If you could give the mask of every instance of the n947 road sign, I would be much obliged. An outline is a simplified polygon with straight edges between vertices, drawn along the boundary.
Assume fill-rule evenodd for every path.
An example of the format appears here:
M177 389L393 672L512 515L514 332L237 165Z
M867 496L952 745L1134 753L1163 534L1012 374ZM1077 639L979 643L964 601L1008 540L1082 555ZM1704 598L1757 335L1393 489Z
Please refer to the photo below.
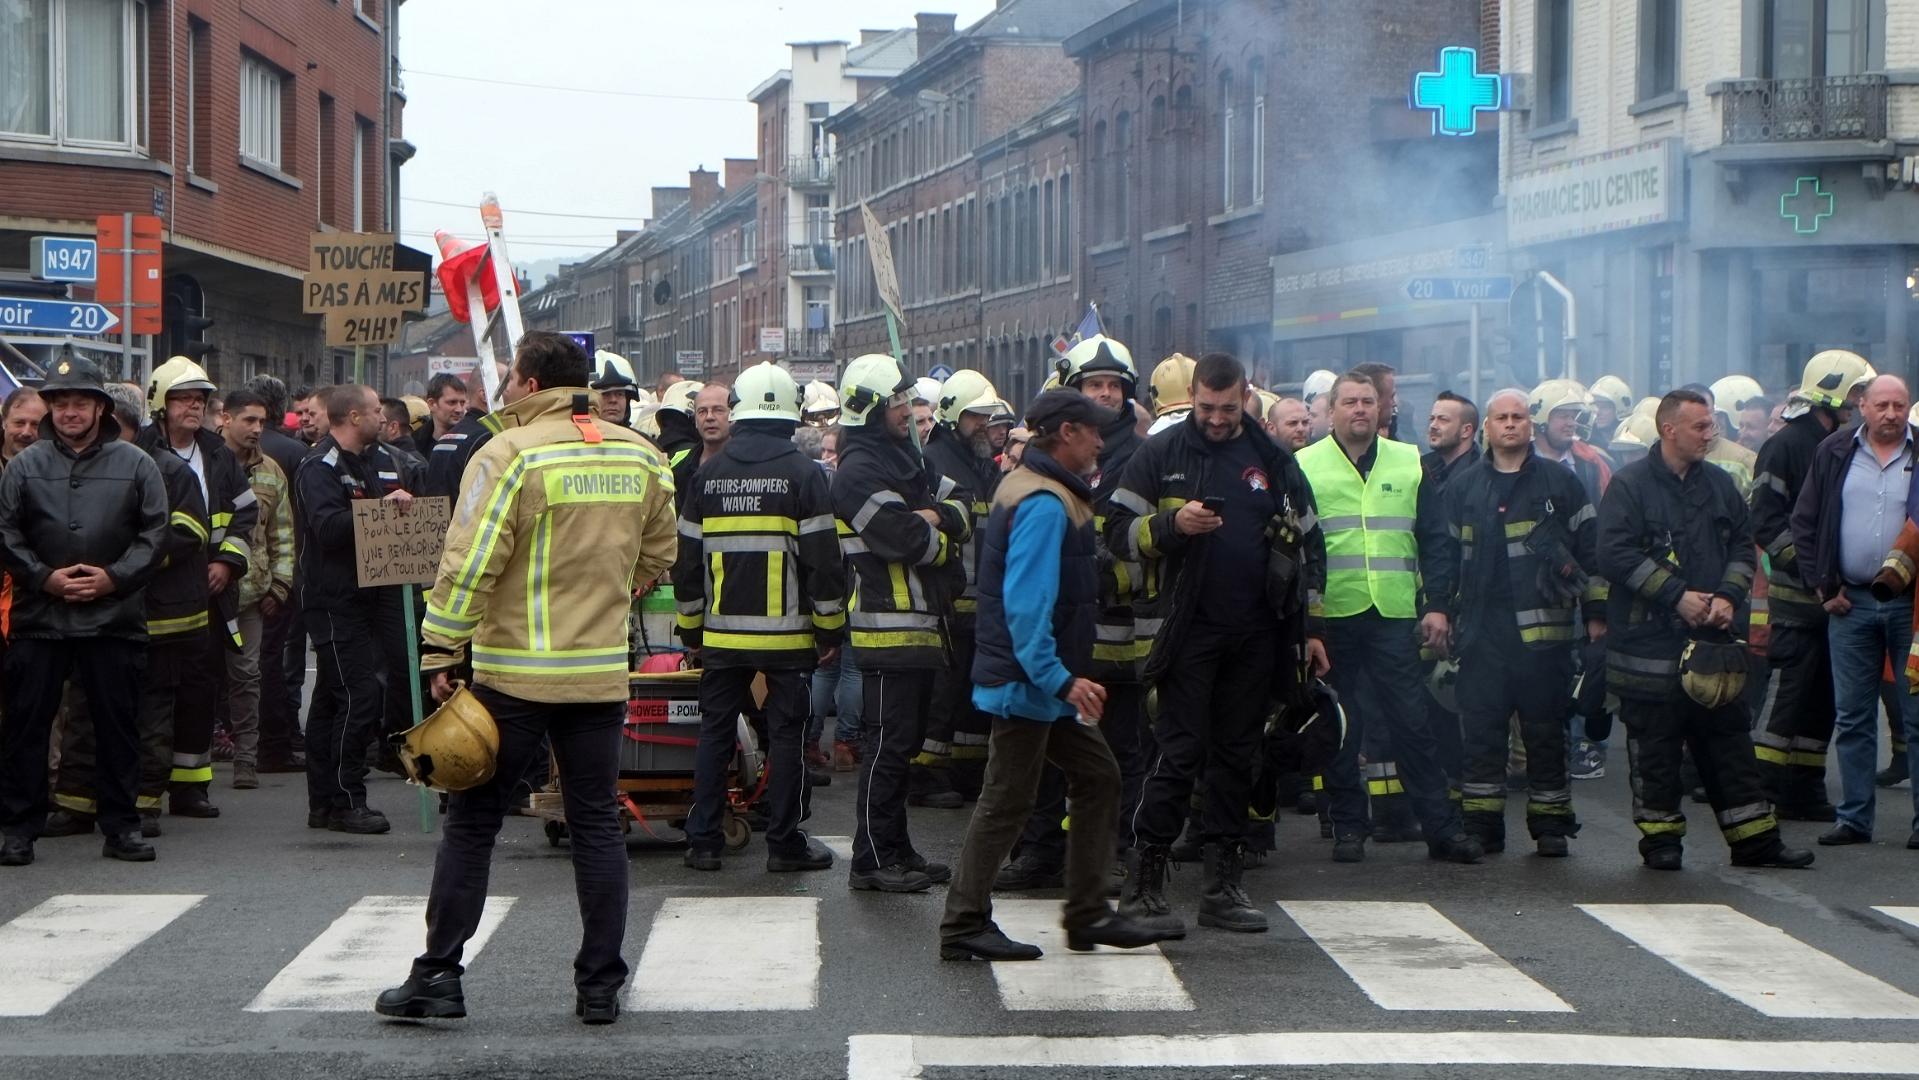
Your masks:
M96 280L97 262L97 244L93 238L37 236L32 238L33 244L30 255L30 272L32 277L46 281L91 284Z
M1408 280L1405 287L1406 296L1415 301L1429 302L1503 302L1509 300L1514 291L1514 279L1509 275L1487 275L1483 276L1417 277Z
M119 324L119 318L113 311L97 303L62 300L9 297L0 297L0 330L34 331L58 334L103 334L113 331Z

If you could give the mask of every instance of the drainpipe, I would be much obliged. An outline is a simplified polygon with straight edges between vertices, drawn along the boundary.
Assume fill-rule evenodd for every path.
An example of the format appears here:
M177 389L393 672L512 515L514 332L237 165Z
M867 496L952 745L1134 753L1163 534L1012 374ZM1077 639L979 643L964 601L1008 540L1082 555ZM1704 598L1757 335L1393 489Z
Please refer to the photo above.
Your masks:
M1576 301L1573 292L1549 272L1540 269L1537 273L1538 279L1560 295L1565 305L1565 329L1564 338L1565 364L1565 377L1577 381L1577 328ZM1542 367L1544 362L1543 327L1540 358Z

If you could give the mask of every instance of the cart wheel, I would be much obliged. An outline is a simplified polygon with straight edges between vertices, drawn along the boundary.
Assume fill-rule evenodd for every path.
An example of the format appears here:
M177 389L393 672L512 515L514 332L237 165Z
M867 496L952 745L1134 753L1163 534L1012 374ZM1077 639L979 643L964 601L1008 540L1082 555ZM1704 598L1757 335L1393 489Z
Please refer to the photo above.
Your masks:
M562 822L554 821L547 821L544 826L544 831L548 842L551 847L558 848L566 834L566 827Z
M751 840L752 830L744 818L729 812L723 821L723 840L727 850L736 851L744 849Z

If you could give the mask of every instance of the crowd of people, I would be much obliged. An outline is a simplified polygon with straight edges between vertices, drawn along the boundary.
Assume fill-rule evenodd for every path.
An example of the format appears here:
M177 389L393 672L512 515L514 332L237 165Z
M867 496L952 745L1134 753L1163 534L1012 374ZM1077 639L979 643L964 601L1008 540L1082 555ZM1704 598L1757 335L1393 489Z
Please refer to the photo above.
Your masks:
M1317 815L1333 861L1363 862L1368 843L1423 842L1434 859L1471 864L1506 848L1508 792L1523 792L1525 829L1539 857L1566 857L1579 831L1572 781L1604 776L1609 746L1624 741L1644 865L1681 869L1688 797L1708 804L1735 866L1804 868L1814 857L1782 840L1780 818L1831 822L1822 846L1870 841L1876 789L1906 778L1919 700L1905 692L1915 645L1914 427L1907 385L1841 349L1812 356L1798 385L1772 395L1743 375L1637 399L1618 377L1436 398L1421 451L1402 437L1395 371L1381 363L1310 375L1296 394L1258 388L1232 355L1167 356L1145 378L1123 342L1098 334L1071 344L1039 398L1015 406L976 371L918 380L884 354L851 360L834 388L760 363L726 383L668 379L644 389L624 358L536 331L498 371L500 392L437 374L421 399L384 398L360 384L295 390L266 375L223 394L195 362L176 356L138 388L71 358L0 405L0 564L5 572L0 867L31 864L38 839L102 833L107 857L151 861L162 817L217 818L213 762L229 759L235 789L277 770L306 774L309 827L365 836L390 828L366 795L369 768L409 772L392 738L412 727L415 689L444 702L464 679L496 730L494 775L451 796L430 904L427 952L378 1007L393 1016L462 1016L460 950L478 925L493 834L531 790L556 782L564 798L587 937L576 968L583 1020L615 1017L627 875L614 790L639 594L671 587L686 666L698 668L701 723L684 865L717 871L739 716L750 713L767 751L762 823L769 872L822 871L836 859L804 830L811 788L857 772L851 889L915 893L946 882L943 958L1035 959L992 922L992 892L1064 886L1069 947L1139 946L1187 932L1165 889L1174 862L1204 862L1199 925L1255 933L1268 923L1242 886L1286 807ZM452 496L447 547L430 591L358 585L353 503ZM976 804L955 866L931 859L912 841L909 808L957 809ZM1881 706L1894 740L1892 767L1877 771ZM1839 758L1839 803L1828 798L1827 748ZM300 716L310 647L316 685Z

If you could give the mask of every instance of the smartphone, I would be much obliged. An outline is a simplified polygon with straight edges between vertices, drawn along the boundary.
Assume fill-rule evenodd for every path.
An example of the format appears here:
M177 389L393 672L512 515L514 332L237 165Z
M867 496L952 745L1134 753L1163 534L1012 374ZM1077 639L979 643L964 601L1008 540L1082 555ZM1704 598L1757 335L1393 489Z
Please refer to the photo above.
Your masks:
M1202 505L1205 510L1216 515L1223 515L1226 500L1221 496L1208 496L1201 500Z

